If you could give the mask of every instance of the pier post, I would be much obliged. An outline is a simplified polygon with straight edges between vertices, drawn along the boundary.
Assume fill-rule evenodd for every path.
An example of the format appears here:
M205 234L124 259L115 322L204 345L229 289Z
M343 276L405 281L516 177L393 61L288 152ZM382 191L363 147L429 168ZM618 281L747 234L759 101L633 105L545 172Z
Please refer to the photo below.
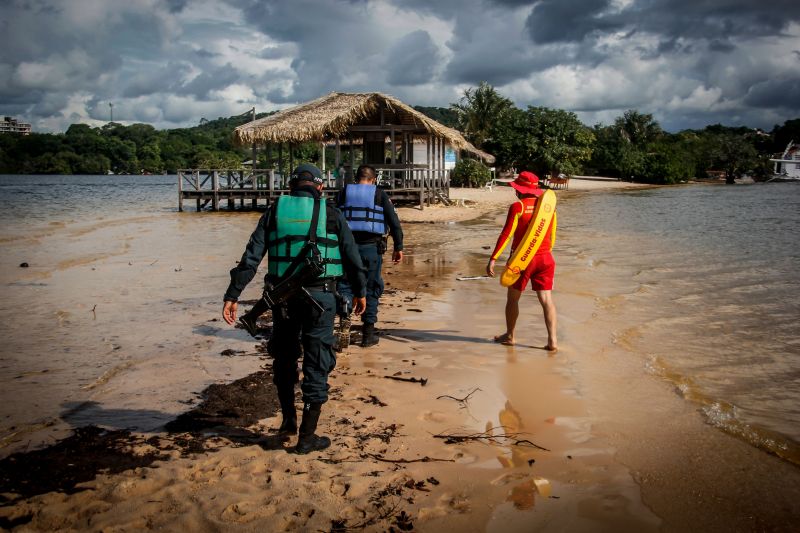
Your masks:
M219 175L218 170L212 170L212 207L213 211L219 211Z
M196 208L197 212L201 212L201 200L199 194L200 189L200 185L199 170L193 170L193 176L195 184L195 190L197 191L198 195L196 203Z
M178 201L179 212L183 212L183 185L182 187L183 179L183 173L180 171L178 171L178 183L179 203Z

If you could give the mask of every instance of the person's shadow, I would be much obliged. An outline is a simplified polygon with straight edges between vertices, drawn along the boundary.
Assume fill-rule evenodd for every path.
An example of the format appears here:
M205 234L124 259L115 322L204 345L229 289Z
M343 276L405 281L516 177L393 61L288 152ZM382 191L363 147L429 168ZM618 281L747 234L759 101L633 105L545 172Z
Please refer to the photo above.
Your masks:
M397 328L386 328L381 330L383 336L404 342L439 342L444 341L461 342L480 343L485 344L494 342L490 339L460 335L454 330L420 330Z

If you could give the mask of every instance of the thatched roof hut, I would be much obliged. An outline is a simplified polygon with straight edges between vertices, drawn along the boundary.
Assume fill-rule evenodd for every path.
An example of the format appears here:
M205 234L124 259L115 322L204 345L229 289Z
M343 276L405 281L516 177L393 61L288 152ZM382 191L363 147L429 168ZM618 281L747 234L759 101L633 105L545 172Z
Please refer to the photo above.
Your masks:
M234 141L242 145L257 144L299 143L312 141L325 142L378 131L396 131L408 136L429 135L442 140L457 150L467 150L490 163L494 162L494 157L474 147L456 130L442 125L395 98L381 93L341 93L333 92L316 100L283 110L270 116L253 121L238 127L234 131Z

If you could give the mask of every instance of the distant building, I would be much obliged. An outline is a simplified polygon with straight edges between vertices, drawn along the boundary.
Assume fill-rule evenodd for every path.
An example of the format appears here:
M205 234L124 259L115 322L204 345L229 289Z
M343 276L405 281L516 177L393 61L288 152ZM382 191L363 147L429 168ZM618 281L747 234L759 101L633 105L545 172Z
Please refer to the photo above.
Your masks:
M8 133L26 135L31 134L31 124L23 123L11 117L5 116L1 122L0 120L0 133Z
M778 175L782 175L794 178L800 178L800 144L797 144L792 141L787 146L784 152L778 156L769 160L775 164L774 174Z

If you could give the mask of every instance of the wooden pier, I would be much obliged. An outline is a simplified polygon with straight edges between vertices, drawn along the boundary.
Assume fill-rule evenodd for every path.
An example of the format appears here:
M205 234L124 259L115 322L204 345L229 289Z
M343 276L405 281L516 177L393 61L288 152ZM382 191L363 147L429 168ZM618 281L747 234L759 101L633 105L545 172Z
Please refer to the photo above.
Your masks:
M266 209L274 199L289 192L288 177L274 170L196 169L179 169L178 174L178 208L182 213L187 202L194 202L196 211L210 210L215 211L225 208L230 210L239 209ZM394 204L418 205L421 209L439 202L449 204L449 191L450 181L449 170L430 168L426 165L400 164L377 167L379 174L378 185L385 190ZM328 198L333 196L343 187L344 179L337 180L330 171L326 171L324 193Z

